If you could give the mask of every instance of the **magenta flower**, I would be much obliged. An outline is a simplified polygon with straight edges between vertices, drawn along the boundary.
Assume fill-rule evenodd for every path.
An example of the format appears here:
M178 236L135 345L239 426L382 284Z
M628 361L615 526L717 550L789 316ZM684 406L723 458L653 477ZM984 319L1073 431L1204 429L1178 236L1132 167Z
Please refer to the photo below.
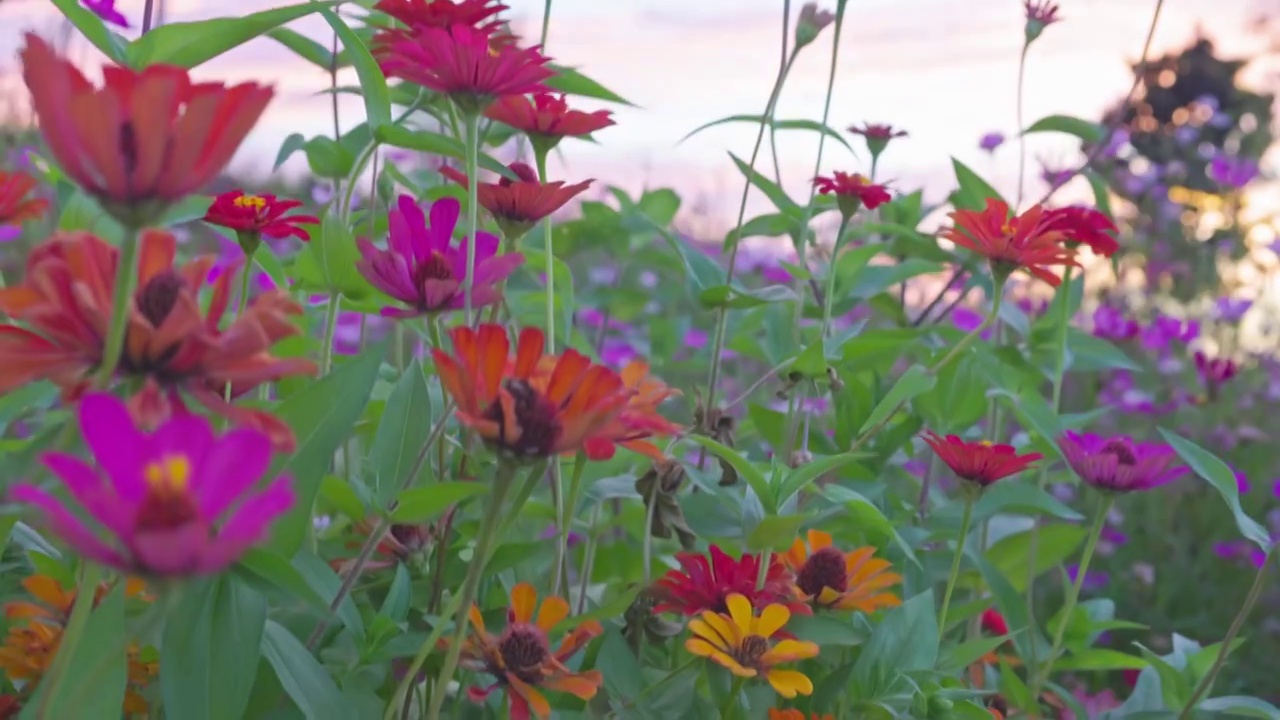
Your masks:
M13 500L38 507L52 531L82 556L123 571L161 577L214 574L228 567L253 545L265 539L271 522L290 508L295 500L288 476L279 476L260 492L250 491L271 463L271 440L259 431L242 427L216 437L207 419L193 414L176 414L151 434L138 430L124 402L108 394L92 393L83 398L79 407L80 428L97 467L69 454L45 452L41 461L64 483L72 496L97 523L90 528L45 490L29 484L14 486Z
M1137 336L1140 330L1136 322L1126 317L1120 309L1107 305L1100 305L1093 314L1093 334L1098 337L1115 341L1123 341L1131 339Z
M1238 369L1236 364L1232 360L1225 358L1211 358L1198 351L1193 354L1197 372L1206 385L1214 386L1219 385L1233 378L1236 374Z
M459 217L460 203L454 198L442 198L431 205L429 225L421 207L409 195L401 195L389 216L388 250L380 250L363 237L358 243L362 258L356 265L360 273L382 292L407 305L409 309L386 307L380 312L385 317L406 318L465 307L465 298L463 288L469 243L453 244L453 233ZM481 231L476 242L472 299L473 307L480 308L497 303L502 298L498 286L525 260L521 253L498 254L499 238Z
M993 152L1005 142L1005 136L999 132L991 132L982 136L979 142L979 148L988 152Z
M115 8L116 0L82 0L84 6L105 22L126 29L130 28L127 18Z
M1126 492L1152 489L1172 481L1189 471L1185 466L1173 465L1177 455L1171 447L1156 443L1139 443L1126 436L1106 438L1091 434L1078 434L1068 430L1058 443L1069 466L1083 482L1098 488L1115 492Z

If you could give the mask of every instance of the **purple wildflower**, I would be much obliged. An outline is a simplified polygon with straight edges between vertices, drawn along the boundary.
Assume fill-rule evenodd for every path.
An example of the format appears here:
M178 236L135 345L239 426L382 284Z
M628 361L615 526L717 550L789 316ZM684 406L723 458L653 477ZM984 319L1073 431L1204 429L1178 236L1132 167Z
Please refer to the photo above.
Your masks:
M1238 189L1242 188L1257 177L1259 173L1259 168L1256 161L1246 158L1235 157L1225 154L1216 154L1211 161L1208 170L1210 178L1222 185L1231 188Z
M993 152L1005 142L1005 136L999 132L989 132L981 137L979 144L979 148L988 152Z
M1176 453L1166 445L1155 443L1139 443L1126 436L1106 438L1092 434L1078 434L1068 430L1058 443L1068 464L1082 481L1100 489L1116 492L1127 492L1152 489L1172 481L1189 471L1185 466L1175 465Z
M1239 322L1242 318L1251 308L1253 304L1252 300L1232 298L1230 297L1222 297L1217 299L1215 304L1214 315L1217 319L1224 322L1233 323Z
M1091 593L1099 591L1103 589L1109 584L1110 578L1109 574L1103 571L1097 570L1088 570L1085 575L1081 588L1083 593ZM1079 565L1073 564L1066 568L1069 577L1072 582L1075 582L1079 573Z
M1102 338L1114 341L1122 341L1129 340L1137 336L1140 330L1136 322L1126 317L1120 309L1107 305L1101 305L1093 312L1093 335Z
M1199 323L1193 320L1184 321L1177 318L1161 314L1157 314L1146 328L1142 330L1141 337L1143 346L1150 350L1161 352L1167 351L1171 343L1175 342L1187 343L1199 337L1200 331Z

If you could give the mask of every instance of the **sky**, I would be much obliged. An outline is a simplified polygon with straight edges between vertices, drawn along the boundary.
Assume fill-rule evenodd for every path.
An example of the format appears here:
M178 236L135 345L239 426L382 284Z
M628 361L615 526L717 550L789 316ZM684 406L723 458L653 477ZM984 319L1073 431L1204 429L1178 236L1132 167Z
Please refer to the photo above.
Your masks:
M558 62L578 68L636 105L614 108L618 125L597 133L598 144L565 141L563 163L552 171L572 182L589 177L636 192L646 187L673 187L713 225L731 224L742 182L726 153L749 156L756 129L748 124L722 125L681 142L686 133L709 121L733 114L760 114L778 66L782 2L771 0L554 0L546 52ZM1009 144L992 156L977 149L978 139L988 131L1014 132L1016 125L1016 81L1023 22L1020 0L850 0L828 124L838 129L865 121L890 123L911 133L892 144L880 161L879 178L902 190L924 187L928 197L940 201L952 184L949 159L955 156L1009 192L1017 182L1018 152ZM1138 59L1156 0L1060 0L1062 22L1049 27L1031 49L1026 70L1024 113L1027 121L1058 112L1094 118L1130 89L1129 65ZM271 81L278 97L234 161L233 170L267 174L282 140L290 133L321 134L331 128L328 97L316 93L328 86L328 75L268 39L258 39L196 69L201 79ZM1165 3L1153 45L1156 52L1185 44L1199 27L1230 53L1255 54L1266 44L1246 31L1259 0L1178 0ZM22 89L15 77L17 48L25 28L53 36L60 32L59 15L50 0L3 0L0 11L0 92L21 102ZM802 53L786 85L777 114L780 119L821 119L831 56L831 29ZM778 153L785 187L800 196L815 171L816 134L795 131L779 133ZM281 4L281 0L169 0L166 22L213 18L232 8L242 14ZM1080 159L1073 141L1042 135L1029 142L1028 194L1037 192L1038 160L1065 167ZM828 142L820 170L868 171L868 156L856 137L848 137L858 154ZM542 0L507 0L517 33L535 38L541 31ZM331 31L314 16L289 25L328 44ZM362 121L360 100L347 97L340 110L344 129ZM144 0L119 0L117 7L138 25ZM87 64L96 61L97 52L83 43L73 52ZM1261 84L1269 81L1269 69L1260 65L1249 73ZM284 168L293 173L304 167L297 159ZM591 101L579 101L587 110L607 106ZM355 85L354 74L338 82Z

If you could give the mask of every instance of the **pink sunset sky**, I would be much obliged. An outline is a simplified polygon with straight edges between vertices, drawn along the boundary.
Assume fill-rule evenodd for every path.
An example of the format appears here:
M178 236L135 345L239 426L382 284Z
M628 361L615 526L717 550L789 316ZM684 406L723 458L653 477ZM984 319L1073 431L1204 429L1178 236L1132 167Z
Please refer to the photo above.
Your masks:
M638 106L615 108L618 125L596 134L599 144L565 142L562 175L573 181L588 176L635 191L645 187L672 186L725 223L731 222L741 181L725 152L749 155L755 128L745 124L722 126L680 143L682 137L701 123L731 114L759 114L776 70L782 2L762 0L554 0L547 51L556 61L577 67ZM932 199L941 199L951 184L949 156L960 158L1007 191L1017 180L1017 151L1009 145L990 157L976 146L986 131L1014 131L1017 59L1022 39L1022 4L1017 0L850 0L830 123L839 129L860 121L887 122L909 131L910 137L894 142L881 161L880 176L904 191L923 186ZM1155 0L1060 0L1063 22L1050 27L1033 47L1029 61L1025 105L1027 121L1056 112L1094 118L1130 87L1128 64L1139 56ZM245 173L268 173L281 140L290 133L322 134L331 128L328 99L315 93L328 85L327 75L270 40L259 39L197 69L203 79L272 81L279 95L232 166ZM1179 0L1165 4L1155 42L1156 52L1186 43L1198 26L1231 54L1260 53L1266 41L1247 32L1258 0ZM5 0L0 6L0 87L21 104L23 91L15 75L20 33L27 28L55 36L61 30L59 15L49 0ZM820 119L829 62L830 34L826 34L802 53L784 93L777 116L784 119ZM816 136L786 131L778 136L783 178L794 195L802 194L813 167ZM282 3L268 0L169 0L166 21L198 20L236 11L244 14ZM1063 167L1077 161L1074 143L1066 138L1036 137L1030 144L1030 178L1037 176L1037 157ZM539 35L542 0L507 0L516 31L529 38ZM867 156L858 142L859 158L828 142L823 170L867 171ZM331 31L314 16L289 26L328 44ZM341 110L344 128L362 120L360 101L346 97ZM134 21L134 36L144 0L119 0L117 7ZM88 63L98 54L83 42L74 52ZM1270 81L1261 62L1249 72L1258 84ZM305 169L298 157L285 170ZM346 73L339 84L356 84Z

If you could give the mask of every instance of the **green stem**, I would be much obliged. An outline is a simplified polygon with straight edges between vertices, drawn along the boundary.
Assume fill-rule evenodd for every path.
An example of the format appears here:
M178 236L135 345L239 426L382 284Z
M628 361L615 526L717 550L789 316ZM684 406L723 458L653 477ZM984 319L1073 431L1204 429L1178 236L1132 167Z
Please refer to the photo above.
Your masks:
M1196 686L1191 696L1178 716L1178 720L1187 720L1197 703L1209 690L1224 664L1235 640L1260 596L1265 583L1265 579L1272 563L1272 554L1268 553L1257 573L1245 601L1230 625L1226 636L1220 645L1219 651L1211 668Z
M86 560L82 565L75 599L70 616L61 636L56 654L46 680L48 684L47 692L43 696L47 702L58 695L62 682L67 679L67 665L77 645L81 640L94 605L98 587L104 577L103 568Z
M470 608L475 599L481 578L499 530L502 507L512 483L515 466L504 462L499 465L491 494L478 530L474 555L469 565L460 596L461 600L455 616L454 632L432 695L429 716L433 720L439 720L442 706L450 683L457 668L467 630L467 621ZM406 676L406 682L413 677L412 673Z
M827 282L823 300L823 317L820 338L825 338L829 329L830 324L836 284L836 265L839 254L843 246L843 242L850 218L842 215L842 217L833 246L831 258L829 266Z
M1019 159L1018 182L1016 194L1016 202L1013 209L1015 213L1020 209L1024 194L1026 162L1026 139L1023 104L1025 67L1029 47L1029 43L1024 41L1020 56L1018 68L1016 98L1016 122L1019 132Z
M405 367L405 329L403 323L396 323L393 328L393 363L398 375L404 371Z
M957 581L962 557L964 552L965 542L971 525L973 508L975 501L975 494L966 490L964 511L956 548L944 594L938 625L940 639L945 635L950 604L955 585Z
M446 624L441 619L459 613L459 609L464 607L462 602L463 596L459 594L454 594L442 612L426 641L421 645L410 666L409 671L402 679L384 713L383 720L395 720L397 709L407 704L408 695L426 659L443 635Z
M464 307L466 324L471 325L473 318L473 293L475 266L476 259L475 255L478 232L478 173L479 113L471 110L464 111L466 130L466 175L468 179L467 189L468 193L467 216L468 241L466 256L466 273L464 279Z
M546 280L545 314L546 320L546 347L548 353L554 354L555 350L556 325L555 318L555 280L554 265L553 228L550 216L543 219L544 243L544 256ZM535 159L539 179L541 183L546 184L548 180L546 168L547 152L535 146Z
M341 298L341 293L335 293L330 296L326 317L325 332L322 345L321 364L321 377L327 376L331 370L333 350Z
M552 0L545 0L544 5L544 10L542 22L542 26L539 45L544 54L547 42L552 4Z
M598 542L598 526L602 505L598 503L593 508L589 523L586 544L584 548L582 569L579 586L579 592L575 606L575 615L581 615L585 610L586 595L593 572L594 564ZM643 633L641 637L643 642Z
M653 523L656 513L656 507L657 497L661 480L655 478L652 491L646 499L646 513L642 544L643 572L643 585L648 588L651 578L652 553L653 537Z
M1115 499L1108 493L1102 501L1094 519L1087 542L1081 557L1075 580L1070 587L1050 649L1043 668L1035 674L1031 689L1034 697L1038 697L1038 688L1050 677L1053 665L1060 651L1069 624L1087 574L1088 569L1101 535L1106 518Z
M720 716L722 720L725 720L730 717L730 713L735 703L739 700L741 692L745 679L739 676L735 676L731 691L726 698L720 709Z
M586 453L579 452L575 460L567 498L564 494L559 458L552 458L551 463L553 488L557 491L556 515L557 541L555 557L554 580L551 591L555 594L560 594L561 582L565 579L566 559L570 529L580 493L586 462Z
M120 360L127 331L129 310L134 298L137 280L137 252L139 241L139 230L130 228L126 230L120 251L114 284L115 290L108 333L104 346L104 350L97 378L98 386L104 388L109 385Z

